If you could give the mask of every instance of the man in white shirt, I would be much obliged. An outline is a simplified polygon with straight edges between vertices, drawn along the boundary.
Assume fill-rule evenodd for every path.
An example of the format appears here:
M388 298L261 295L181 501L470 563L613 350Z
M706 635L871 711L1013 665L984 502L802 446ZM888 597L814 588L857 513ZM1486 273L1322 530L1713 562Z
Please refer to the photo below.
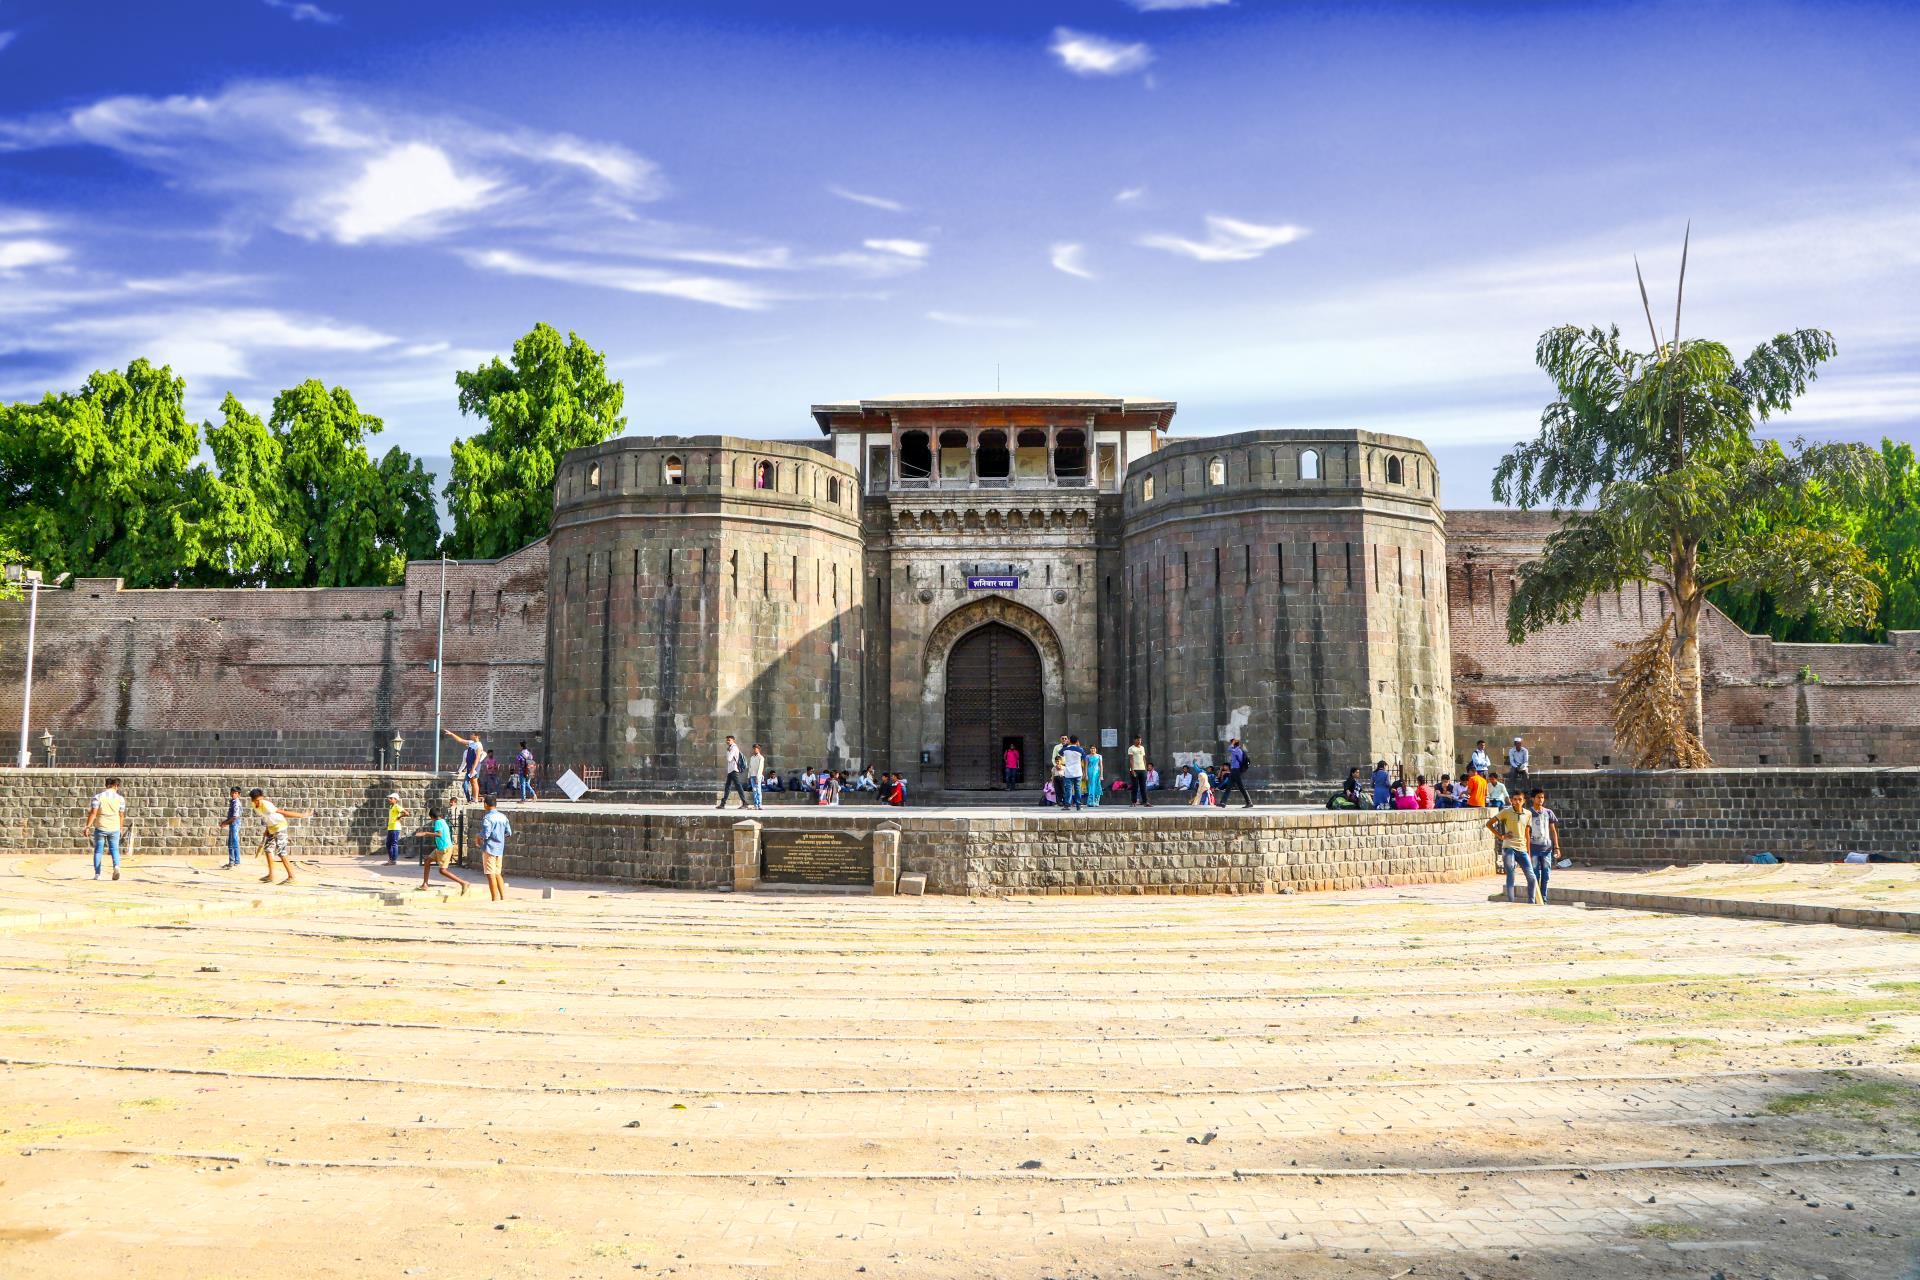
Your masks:
M1085 750L1080 744L1077 736L1070 736L1060 755L1060 771L1064 782L1063 807L1072 810L1085 808Z
M752 747L748 763L748 774L752 795L752 808L763 809L763 792L766 774L766 761L760 745L756 742Z
M1509 768L1508 784L1511 791L1518 792L1525 788L1529 779L1530 753L1524 744L1522 736L1515 736L1507 753L1507 761Z

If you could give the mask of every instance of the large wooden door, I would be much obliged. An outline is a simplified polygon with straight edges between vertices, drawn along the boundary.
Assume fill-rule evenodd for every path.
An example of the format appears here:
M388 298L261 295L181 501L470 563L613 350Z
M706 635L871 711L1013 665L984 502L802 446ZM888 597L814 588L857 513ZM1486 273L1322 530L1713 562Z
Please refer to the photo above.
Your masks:
M961 638L947 658L945 741L945 785L951 789L989 789L1003 786L1002 759L1008 742L1019 744L1027 780L1043 777L1036 761L1044 754L1040 658L1033 644L1013 628L992 622Z

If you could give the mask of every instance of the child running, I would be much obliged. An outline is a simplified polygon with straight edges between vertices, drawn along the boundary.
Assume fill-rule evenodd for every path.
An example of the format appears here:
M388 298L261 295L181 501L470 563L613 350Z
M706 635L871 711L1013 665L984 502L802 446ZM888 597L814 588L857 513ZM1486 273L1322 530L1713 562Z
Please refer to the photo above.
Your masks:
M262 846L267 872L262 878L263 883L274 883L273 862L277 856L286 877L281 884L293 884L295 879L291 865L288 832L291 818L312 818L312 813L280 808L266 798L262 789L254 788L249 793L251 806L262 818L265 828Z
M423 861L423 877L420 889L427 890L433 869L437 866L442 877L459 885L463 895L468 891L468 883L448 870L454 851L454 843L448 823L436 805L429 810L430 822L429 826L418 831L415 835L431 835L434 841L432 851Z
M513 832L506 814L496 808L496 797L488 796L485 801L485 810L474 845L483 851L483 871L488 883L491 901L505 901L505 886L503 874L504 849L507 836Z

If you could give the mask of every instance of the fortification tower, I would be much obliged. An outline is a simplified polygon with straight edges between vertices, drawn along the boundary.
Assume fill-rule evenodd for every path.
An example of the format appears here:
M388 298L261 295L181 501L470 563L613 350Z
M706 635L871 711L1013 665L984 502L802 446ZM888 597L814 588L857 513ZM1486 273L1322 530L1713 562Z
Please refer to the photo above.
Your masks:
M862 634L860 503L853 468L805 445L717 436L620 438L566 455L557 475L550 553L547 734L551 764L599 766L609 789L715 791L724 735L766 743L774 766L855 768L861 752Z
M1268 430L1168 444L1129 467L1124 493L1125 720L1144 736L1162 768L1194 759L1217 761L1229 737L1245 739L1258 774L1274 781L1334 782L1350 767L1383 759L1432 776L1452 766L1452 711L1444 528L1434 459L1416 439L1360 431Z

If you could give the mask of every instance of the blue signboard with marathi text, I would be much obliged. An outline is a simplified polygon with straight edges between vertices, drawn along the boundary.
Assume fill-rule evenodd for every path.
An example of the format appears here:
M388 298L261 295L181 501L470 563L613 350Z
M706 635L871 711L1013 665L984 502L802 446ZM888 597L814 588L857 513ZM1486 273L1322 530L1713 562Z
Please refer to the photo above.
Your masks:
M1019 587L1020 580L1018 576L968 576L967 581L968 588L974 590L1013 590Z

